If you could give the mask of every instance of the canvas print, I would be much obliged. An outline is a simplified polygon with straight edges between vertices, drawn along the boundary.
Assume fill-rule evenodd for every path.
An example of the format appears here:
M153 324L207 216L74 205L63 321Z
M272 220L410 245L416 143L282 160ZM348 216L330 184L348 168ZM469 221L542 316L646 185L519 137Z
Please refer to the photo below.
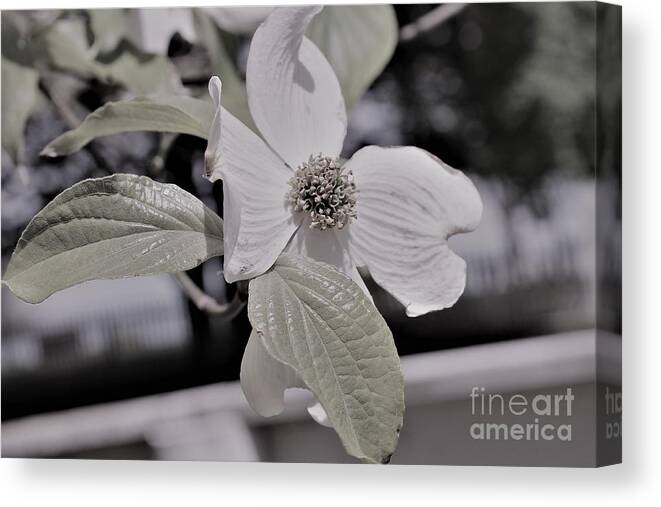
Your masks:
M290 6L2 11L2 457L591 467L617 463L621 456L621 8L596 2Z

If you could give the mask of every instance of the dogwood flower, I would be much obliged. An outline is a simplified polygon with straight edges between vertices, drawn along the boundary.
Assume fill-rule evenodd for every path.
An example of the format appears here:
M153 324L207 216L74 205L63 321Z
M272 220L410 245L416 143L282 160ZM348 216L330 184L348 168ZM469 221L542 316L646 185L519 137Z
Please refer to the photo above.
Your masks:
M249 51L246 80L250 112L262 137L258 136L220 106L221 80L214 76L208 85L216 110L205 155L207 177L212 181L223 178L225 231L224 276L229 283L256 277L268 270L282 252L295 253L334 265L368 292L356 268L365 266L375 281L404 305L410 317L452 306L465 289L465 262L450 250L447 239L453 234L474 230L479 223L483 206L477 190L467 177L424 150L413 147L363 147L345 162L340 157L347 126L345 105L336 76L326 58L304 34L309 21L322 9L317 6L276 8L255 32ZM242 366L241 382L248 401L261 415L274 415L283 409L283 390L300 385L293 370L271 358L254 334L247 346ZM314 418L324 423L324 408L317 405L310 410Z

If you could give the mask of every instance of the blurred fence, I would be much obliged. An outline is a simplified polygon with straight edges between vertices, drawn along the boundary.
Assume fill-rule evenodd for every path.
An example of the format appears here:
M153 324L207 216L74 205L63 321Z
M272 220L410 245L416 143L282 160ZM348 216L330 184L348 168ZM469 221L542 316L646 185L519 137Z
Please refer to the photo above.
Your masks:
M2 456L91 458L207 460L254 460L300 462L351 462L333 431L312 421L305 409L312 399L308 392L296 389L287 392L287 408L282 415L267 420L258 416L249 408L237 383L224 383L109 404L36 416L3 423ZM471 444L467 435L472 420L469 394L474 386L487 386L489 392L553 392L573 386L577 397L572 421L580 437L594 433L594 382L599 362L603 368L601 382L618 384L620 375L619 336L599 336L599 361L596 357L597 339L595 331L591 330L408 356L401 360L406 384L407 416L393 463L435 464L452 463L518 463L540 460L553 464L587 465L594 454L594 439L578 438L569 451L536 444L504 447L502 454L493 453L489 446ZM578 455L582 461L572 461Z

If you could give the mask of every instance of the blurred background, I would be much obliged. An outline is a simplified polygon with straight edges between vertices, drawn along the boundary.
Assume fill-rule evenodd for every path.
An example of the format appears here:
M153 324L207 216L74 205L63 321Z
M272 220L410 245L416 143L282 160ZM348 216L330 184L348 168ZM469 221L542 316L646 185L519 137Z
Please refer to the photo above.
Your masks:
M402 306L367 278L367 282L394 335L407 382L407 412L400 447L392 462L460 462L461 450L428 435L442 427L461 428L465 398L472 384L520 390L588 382L595 370L594 327L620 334L620 228L619 75L608 64L619 59L619 18L598 11L594 2L472 5L455 7L439 23L418 23L433 16L437 5L395 5L400 40L384 70L353 105L345 147L347 157L364 145L416 145L469 174L484 199L484 217L477 232L452 238L451 245L468 263L466 292L454 308L413 319L406 317ZM247 459L277 461L349 461L332 431L308 421L304 393L293 390L286 414L265 421L250 412L236 381L250 328L245 311L231 322L200 311L185 296L172 276L91 282L56 294L40 305L27 305L2 288L2 398L3 456L183 459ZM204 140L189 136L134 133L100 138L72 156L49 160L38 155L44 146L107 101L158 92L204 95L221 46L242 79L250 40L249 30L231 30L210 13L187 9L2 12L2 271L28 221L55 195L79 180L119 172L144 174L189 190L218 212L222 211L222 182L212 185L202 178ZM188 274L219 302L231 298L236 289L223 283L220 259L214 259ZM8 76L16 76L21 94L11 97ZM18 131L10 145L4 142L12 128ZM606 182L597 192L595 173Z

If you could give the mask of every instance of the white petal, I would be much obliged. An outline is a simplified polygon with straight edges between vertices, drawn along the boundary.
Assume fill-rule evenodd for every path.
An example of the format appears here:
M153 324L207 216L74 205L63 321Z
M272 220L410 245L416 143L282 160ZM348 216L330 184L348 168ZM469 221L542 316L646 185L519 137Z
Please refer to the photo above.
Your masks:
M208 90L215 108L213 120L209 131L207 147L205 151L205 169L206 177L212 182L221 178L220 174L222 157L221 146L221 129L223 117L223 108L221 107L222 83L218 76L212 76L208 85Z
M315 398L315 403L309 406L307 409L308 412L315 421L321 425L328 427L332 427L332 425L323 406Z
M298 218L294 217L286 201L289 180L294 172L256 135L220 105L221 81L214 76L209 83L209 91L216 107L216 112L210 130L208 145L205 154L206 175L212 181L223 178L225 239L224 265L225 277L228 282L252 278L261 274L269 268L285 247L298 226Z
M296 168L313 154L321 153L326 156L337 157L340 153L346 132L347 120L345 106L337 79L331 66L316 46L303 35L312 17L321 10L320 6L276 8L256 32L251 44L247 67L247 87L249 107L255 123L268 143L292 168Z
M265 417L277 415L284 410L284 391L290 387L305 387L292 368L274 359L267 351L263 344L260 335L254 330L251 334L245 349L241 365L240 380L242 389L249 404L257 413Z
M464 174L451 168L424 150L412 147L384 148L369 146L358 151L345 165L352 170L358 191L357 218L349 227L351 251L358 263L367 266L374 280L405 305L409 316L415 316L452 306L463 292L465 284L465 262L450 250L446 240L450 235L474 230L479 224L482 211L482 202L474 185Z
M241 386L247 401L254 410L263 417L270 417L280 414L284 409L284 391L289 388L307 388L292 368L273 358L266 349L259 334L252 331L245 349L241 365L240 380ZM307 409L310 415L316 422L324 426L332 427L326 412L320 403L314 397L314 401Z
M371 300L371 296L363 280L358 271L349 249L347 229L341 231L310 229L304 221L287 246L286 251L298 255L309 257L318 261L324 262L333 266L354 280Z

